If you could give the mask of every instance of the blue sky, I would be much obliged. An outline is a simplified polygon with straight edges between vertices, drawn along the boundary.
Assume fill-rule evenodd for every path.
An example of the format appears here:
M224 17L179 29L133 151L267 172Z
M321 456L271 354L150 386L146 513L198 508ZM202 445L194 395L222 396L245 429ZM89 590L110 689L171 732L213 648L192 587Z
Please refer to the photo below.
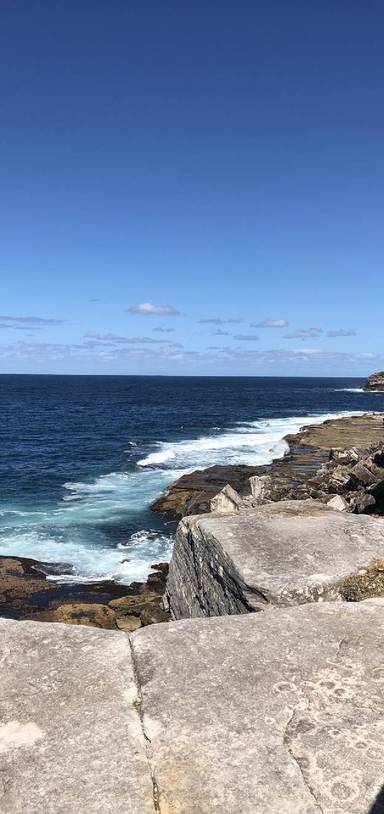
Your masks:
M0 372L303 375L363 375L383 366L384 152L384 11L382 2L256 2L134 2L2 0L0 14L0 70L1 241Z

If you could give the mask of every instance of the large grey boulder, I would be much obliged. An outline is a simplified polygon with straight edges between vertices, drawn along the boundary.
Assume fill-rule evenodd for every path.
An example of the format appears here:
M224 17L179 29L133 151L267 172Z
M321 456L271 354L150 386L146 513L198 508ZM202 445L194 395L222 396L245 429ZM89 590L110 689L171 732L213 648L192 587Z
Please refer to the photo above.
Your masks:
M368 814L384 780L384 601L376 599L358 603L327 603L242 616L178 622L139 631L132 636L138 678L141 686L143 725L151 749L153 774L159 794L159 813L168 814Z
M370 567L373 560L384 557L384 521L340 512L316 501L308 500L267 504L247 513L222 516L209 515L184 518L179 525L168 577L166 598L174 618L220 615L260 610L276 605L283 606L323 600L339 600L345 596L346 586L355 575ZM371 581L365 593L363 579L360 583L360 597L384 593L381 580L374 589Z
M79 626L15 621L0 618L0 814L154 814L153 787L137 705L138 698L128 637L124 634Z

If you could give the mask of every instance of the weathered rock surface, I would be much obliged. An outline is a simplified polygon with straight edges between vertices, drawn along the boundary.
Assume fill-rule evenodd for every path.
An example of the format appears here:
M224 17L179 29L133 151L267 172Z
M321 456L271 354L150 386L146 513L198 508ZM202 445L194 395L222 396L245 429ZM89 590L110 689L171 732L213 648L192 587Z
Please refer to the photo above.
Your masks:
M164 592L168 567L167 562L153 565L154 572L149 575L146 583L133 583L129 586L119 585L111 581L103 581L96 583L65 584L49 581L43 570L50 574L56 567L52 564L44 564L32 559L0 557L0 615L9 618L92 626L108 629L132 629L158 621L167 621L170 617L165 614L162 605L162 596ZM121 621L127 613L126 607L136 618L136 622ZM142 620L140 610L145 611Z
M139 631L132 638L138 677L141 685L144 730L151 743L153 770L160 797L159 811L169 814L308 814L369 814L383 783L384 716L384 600L371 600L360 603L327 603L224 619L194 620Z
M275 460L270 466L216 466L186 474L174 482L163 495L152 504L152 510L163 512L176 519L189 515L210 512L210 501L228 484L243 497L250 498L251 494L250 478L254 481L253 492L257 489L257 476L263 476L263 490L271 494L270 499L277 500L295 497L298 489L302 489L302 498L309 495L304 494L306 483L332 455L332 460L341 464L357 462L361 457L363 450L367 451L372 447L377 448L384 443L384 433L383 414L365 414L367 415L327 420L321 424L308 426L297 434L285 437L289 450L284 458ZM355 448L355 458L346 459L345 450Z
M384 371L374 373L369 376L365 384L363 389L369 391L384 391Z
M0 620L0 696L2 700L0 728L0 814L183 814L376 814L374 804L383 783L384 718L384 600L377 599L356 603L324 603L225 618L190 620L145 628L128 637L125 633L69 626Z
M384 560L384 522L378 519L341 513L321 503L310 501L286 501L268 504L248 513L223 516L210 515L185 518L179 524L168 577L166 595L172 615L176 619L192 617L231 614L267 609L271 606L283 606L323 600L333 601L343 599L345 582L368 568L374 560ZM373 591L371 580L367 582L366 591L362 580L359 597L384 594L384 589L380 580Z
M210 501L228 484L241 495L249 494L249 478L260 471L260 467L242 466L244 465L230 466L216 465L203 470L198 470L182 476L174 482L164 494L153 503L151 507L153 511L163 512L173 519L178 519L183 516L191 514L205 513L210 511Z
M125 634L86 628L15 621L0 619L0 686L1 708L0 733L0 814L154 814L153 789L146 753L146 747L135 702L137 693L129 641Z
M224 514L236 512L240 510L242 506L242 499L238 493L228 484L210 501L210 511L213 512Z

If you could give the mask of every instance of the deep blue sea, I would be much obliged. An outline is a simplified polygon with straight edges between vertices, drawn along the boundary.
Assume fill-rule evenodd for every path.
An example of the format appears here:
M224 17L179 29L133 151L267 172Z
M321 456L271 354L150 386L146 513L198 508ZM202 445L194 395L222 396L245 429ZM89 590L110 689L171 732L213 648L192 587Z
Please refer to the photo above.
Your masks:
M149 504L180 474L217 463L266 464L286 450L282 437L303 425L334 416L384 410L384 395L361 392L361 379L247 378L1 375L0 380L0 554L26 556L47 562L67 564L61 579L85 581L109 577L125 583L146 577L151 563L170 558L174 526L149 510Z

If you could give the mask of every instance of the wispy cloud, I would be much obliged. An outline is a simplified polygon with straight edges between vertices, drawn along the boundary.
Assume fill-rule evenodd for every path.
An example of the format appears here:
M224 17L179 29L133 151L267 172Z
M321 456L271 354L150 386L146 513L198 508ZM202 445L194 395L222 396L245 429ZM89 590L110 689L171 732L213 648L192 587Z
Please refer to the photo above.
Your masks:
M276 375L284 375L290 370L293 375L325 375L331 371L335 375L343 375L344 371L354 371L353 375L366 375L372 369L382 369L384 362L384 354L325 351L307 346L287 349L264 350L242 346L211 346L202 351L181 348L178 343L150 344L123 343L93 339L73 344L66 344L22 341L0 346L0 356L5 365L12 364L12 371L19 367L32 371L41 368L54 370L77 371L127 372L132 369L137 371L143 362L151 372L158 370L196 373L196 367L217 372L250 375L272 372Z
M258 335L238 334L233 336L234 340L245 341L252 341L259 340L259 336Z
M169 333L174 331L174 328L170 327L156 326L158 327L154 327L153 330L154 332Z
M17 323L26 324L29 326L42 325L59 325L64 324L65 320L61 320L50 318L44 318L36 316L20 316L0 315L0 319L4 322Z
M227 319L217 318L208 318L204 319L200 319L199 322L201 324L212 324L217 325L230 324L234 324L243 322L243 320L239 318L231 318Z
M285 335L284 338L289 339L300 339L302 340L318 338L323 332L323 330L318 328L311 328L309 329L304 329L296 330L291 333Z
M259 328L282 328L287 327L289 323L287 319L269 319L269 318L257 323L254 322L250 323L250 327Z
M225 331L220 328L217 328L213 333L212 335L217 336L226 336L230 335L229 332Z
M340 328L338 329L330 330L326 333L327 337L347 337L356 336L356 331L353 329L344 329Z
M129 313L153 316L179 316L180 312L172 306L168 305L158 305L148 302L130 306L127 310Z
M151 337L127 337L118 335L111 333L102 334L94 331L88 331L85 335L86 338L98 341L105 342L129 344L171 344L166 340L162 340Z

